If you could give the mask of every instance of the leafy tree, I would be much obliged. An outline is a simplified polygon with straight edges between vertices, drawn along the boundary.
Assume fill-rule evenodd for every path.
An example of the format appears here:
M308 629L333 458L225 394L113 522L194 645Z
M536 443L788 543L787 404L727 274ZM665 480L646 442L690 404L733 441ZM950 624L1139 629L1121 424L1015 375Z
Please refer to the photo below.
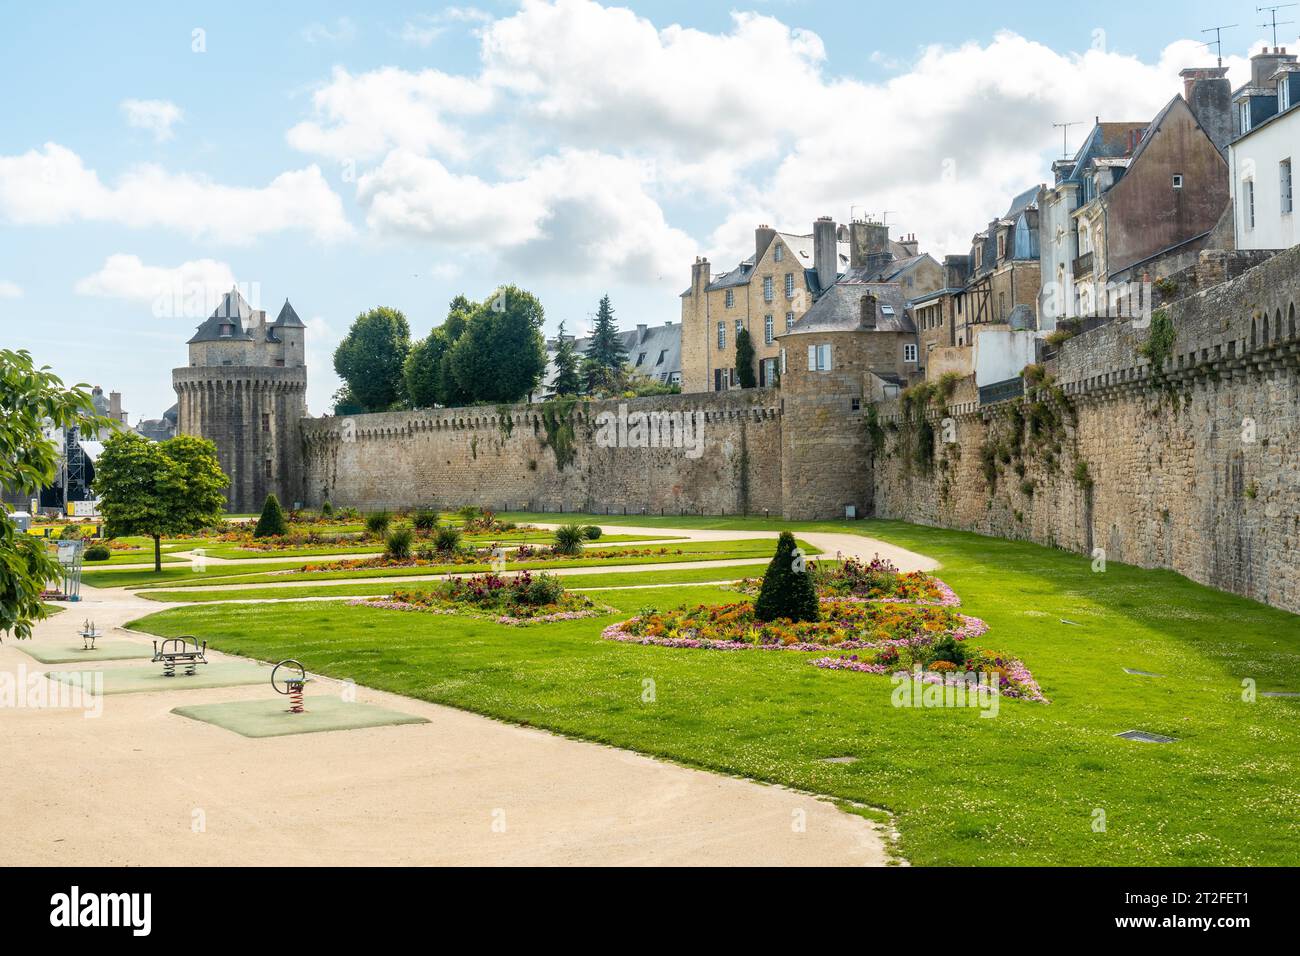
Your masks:
M138 534L150 536L154 541L155 571L161 573L161 537L169 535L191 534L223 522L226 500L223 492L229 483L219 464L214 443L184 434L156 444L133 432L118 432L107 441L96 465L94 488L99 495L109 537Z
M258 538L285 535L288 530L283 510L275 494L268 494L253 533L254 538Z
M515 286L504 286L473 310L451 352L451 371L459 387L476 402L510 403L523 399L536 388L545 370L546 360L545 345L541 331L545 312L535 296Z
M609 296L605 294L600 301L594 327L584 358L582 372L588 391L593 392L609 387L611 381L618 376L628 357L619 334Z
M408 322L402 312L386 307L378 307L358 316L346 337L337 348L334 355L334 369L344 381L352 399L368 412L389 410L400 403L404 394L403 368L410 347Z
M55 481L61 452L45 435L44 425L66 428L77 427L89 433L110 425L109 419L94 415L94 406L84 384L69 389L46 368L36 369L28 352L0 349L0 487L29 496ZM58 562L46 552L44 541L18 531L5 510L0 507L0 634L13 633L18 639L30 638L32 622L47 616L40 595L49 581L59 575Z
M556 376L553 384L557 395L577 395L581 389L582 383L579 374L579 361L573 339L566 337L564 323L560 322L558 333L558 343L554 361L556 369Z
M777 550L765 573L759 596L755 604L755 617L764 622L785 617L794 622L819 620L819 604L811 573L803 566L802 554L796 555L796 543L792 534L787 531L780 534Z
M406 395L413 408L426 408L439 404L443 358L448 350L448 343L440 329L434 328L428 336L411 347L404 364L403 374Z
M742 328L735 336L735 365L740 386L746 389L756 387L757 383L754 364L755 360L755 352L751 336L747 329Z

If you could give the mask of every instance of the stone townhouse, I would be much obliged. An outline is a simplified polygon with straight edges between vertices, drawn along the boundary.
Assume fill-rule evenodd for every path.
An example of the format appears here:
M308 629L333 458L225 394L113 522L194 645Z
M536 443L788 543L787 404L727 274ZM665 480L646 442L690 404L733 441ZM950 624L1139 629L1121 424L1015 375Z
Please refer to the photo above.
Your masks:
M1233 98L1239 134L1229 148L1230 180L1233 196L1235 246L1240 250L1280 250L1300 244L1300 227L1294 209L1294 165L1300 150L1300 64L1283 47L1252 56L1252 82L1235 93Z
M1066 314L1086 316L1123 314L1140 303L1114 287L1124 283L1163 278L1195 264L1202 249L1230 247L1228 166L1219 144L1229 119L1226 113L1228 82L1218 68L1184 71L1185 95L1176 95L1141 133L1123 155L1108 155L1104 149L1082 157L1070 175L1080 183L1060 200L1079 203L1069 214L1073 224L1075 256L1070 266L1072 294L1063 306ZM1053 270L1059 273L1061 251L1053 250ZM1053 215L1054 227L1059 225L1060 213ZM1188 102L1198 104L1199 116ZM1055 296L1053 287L1043 292Z
M859 220L845 227L824 216L815 222L811 235L784 233L762 224L755 231L755 254L715 279L708 260L700 257L692 266L691 287L682 293L682 387L685 392L722 391L739 386L735 365L735 338L740 329L748 330L755 349L757 381L760 387L775 385L780 375L778 337L795 325L842 274L853 270L918 294L939 287L942 270L931 256L919 253L914 235L897 242L890 239L887 225Z

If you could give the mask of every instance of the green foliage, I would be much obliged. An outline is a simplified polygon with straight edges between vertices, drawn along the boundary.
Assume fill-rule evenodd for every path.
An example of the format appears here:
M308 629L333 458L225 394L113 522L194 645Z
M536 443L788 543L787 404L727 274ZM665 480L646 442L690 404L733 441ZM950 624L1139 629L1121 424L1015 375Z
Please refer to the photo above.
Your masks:
M1158 309L1153 313L1150 328L1146 342L1139 346L1138 353L1150 361L1152 368L1152 386L1158 388L1164 381L1163 366L1171 358L1176 338L1176 331L1173 321L1166 310Z
M967 649L950 634L943 634L935 640L931 647L932 661L947 661L959 667L965 664L967 657Z
M583 359L581 373L588 392L593 393L610 388L620 374L627 359L627 354L619 336L609 295L605 294L601 298L591 336Z
M916 426L914 457L916 463L923 473L928 474L933 470L935 451L935 435L933 426L928 419L922 419Z
M570 523L561 526L555 530L554 539L554 547L558 553L566 555L577 555L582 552L584 545L584 529L582 525Z
M419 509L414 514L411 519L412 526L418 531L423 532L429 532L436 528L438 521L438 516L436 511L429 509Z
M513 403L525 399L537 388L546 367L545 343L541 331L544 319L544 311L538 299L530 293L512 285L500 288L468 314L464 330L456 339L450 351L450 370L461 393L472 402Z
M794 621L817 621L820 615L818 601L812 574L805 568L801 554L796 556L796 543L792 532L783 531L780 535L776 552L765 573L758 599L755 604L755 615L758 620L766 622L784 618Z
M874 455L883 456L886 451L886 441L885 430L880 424L877 408L874 403L867 406L865 420L865 424L871 451Z
M365 527L367 532L373 535L381 536L387 533L391 522L391 515L386 511L379 511L367 515L365 519Z
M593 525L588 525L583 527L583 535L586 540L598 540L602 535L602 530L599 526Z
M230 482L219 466L215 445L210 441L182 434L156 444L133 432L118 432L107 441L96 465L94 488L100 499L108 536L149 535L155 543L155 572L161 572L161 537L193 534L223 522L226 503L224 490Z
M406 397L412 408L428 408L439 404L443 393L442 380L443 360L451 346L441 328L435 328L423 339L412 345L403 365L403 378Z
M346 384L348 396L366 412L386 411L399 405L404 395L403 369L410 347L408 322L400 311L386 307L379 307L359 315L346 336L334 352L334 369Z
M546 433L544 444L551 449L556 459L557 467L561 470L571 464L576 456L576 436L571 414L577 400L572 397L558 397L544 402L541 408L541 420Z
M85 561L107 561L112 556L109 548L100 544L95 544L87 548L82 556Z
M747 329L741 328L735 336L735 366L739 382L742 388L748 389L756 387L757 381L755 370L755 352L751 335Z
M461 529L448 523L437 527L433 540L435 550L441 553L453 553L459 550L461 545L462 535Z
M285 535L288 530L284 513L276 495L268 494L253 533L253 538L260 538Z
M564 322L561 322L558 329L557 346L554 360L556 375L553 385L555 393L562 396L577 395L581 390L583 384L579 374L579 360L573 340L566 335Z
M405 560L410 558L412 543L414 536L412 528L408 526L402 525L394 528L387 534L385 544L385 555L395 560Z
M320 510L321 515L325 517L331 517L334 513L334 509L330 501L327 498L323 503Z
M1094 481L1089 472L1089 467L1086 461L1081 460L1076 463L1073 475L1074 479L1078 485L1086 490L1093 487Z

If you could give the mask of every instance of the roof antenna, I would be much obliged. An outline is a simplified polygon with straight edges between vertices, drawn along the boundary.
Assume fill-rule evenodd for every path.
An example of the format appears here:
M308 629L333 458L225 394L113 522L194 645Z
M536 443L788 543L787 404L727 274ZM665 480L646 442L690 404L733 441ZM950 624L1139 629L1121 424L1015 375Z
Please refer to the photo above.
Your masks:
M1054 129L1058 128L1062 129L1063 141L1063 158L1068 159L1070 155L1068 151L1068 129L1075 125L1083 125L1082 121L1074 121L1076 122L1056 123L1051 124Z
M1221 68L1223 64L1221 30L1236 28L1238 24L1222 25L1205 29L1200 32L1204 33L1214 32L1217 40L1208 42L1202 45L1208 47L1215 47L1217 51L1218 65Z
M898 211L892 210L885 210L882 214L882 224L886 226L888 225L888 216L893 213Z
M1283 21L1280 23L1276 20L1278 10L1294 7L1298 5L1297 3L1288 3L1278 5L1257 7L1257 12L1269 12L1271 15L1271 24L1267 23L1259 24L1260 27L1268 27L1271 25L1273 36L1273 47L1276 49L1278 45L1277 36L1277 26L1292 24L1296 21Z

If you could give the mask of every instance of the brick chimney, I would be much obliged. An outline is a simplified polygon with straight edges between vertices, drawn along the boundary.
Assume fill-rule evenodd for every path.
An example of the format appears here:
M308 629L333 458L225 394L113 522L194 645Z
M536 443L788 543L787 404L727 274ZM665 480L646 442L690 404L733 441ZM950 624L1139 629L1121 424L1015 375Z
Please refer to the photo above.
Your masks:
M860 326L865 329L875 329L877 325L877 297L870 293L864 293L860 298L859 304L860 310Z
M637 342L639 343L644 342L647 336L647 324L637 324Z
M814 255L814 264L820 288L826 290L833 286L838 276L838 257L836 224L832 218L824 216L814 222L813 233Z
M1184 81L1184 97L1196 118L1220 152L1226 155L1227 146L1234 134L1234 112L1232 106L1232 88L1227 76L1227 67L1191 68L1182 70L1180 74Z
M770 226L764 224L758 226L755 231L755 266L759 263L776 235L776 231Z

